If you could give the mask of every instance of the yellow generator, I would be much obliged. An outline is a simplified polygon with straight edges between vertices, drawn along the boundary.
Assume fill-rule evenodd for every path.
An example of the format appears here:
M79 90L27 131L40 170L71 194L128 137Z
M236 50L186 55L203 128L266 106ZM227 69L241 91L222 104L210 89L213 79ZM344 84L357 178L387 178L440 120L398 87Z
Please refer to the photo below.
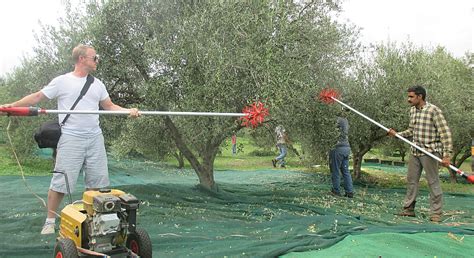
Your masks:
M66 206L61 212L61 220L59 232L54 252L55 258L98 257L135 257L152 258L152 245L149 236L145 230L136 227L136 214L139 204L139 200L134 196L115 189L102 189L98 191L88 191L84 192L82 201L77 201Z

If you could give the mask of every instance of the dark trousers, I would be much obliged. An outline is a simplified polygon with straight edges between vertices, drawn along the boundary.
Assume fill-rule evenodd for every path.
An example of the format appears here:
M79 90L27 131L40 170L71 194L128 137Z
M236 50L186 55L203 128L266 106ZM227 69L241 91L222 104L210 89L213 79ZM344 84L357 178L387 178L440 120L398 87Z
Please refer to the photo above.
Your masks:
M340 181L341 173L344 181L344 188L346 193L353 193L353 184L351 176L349 169L349 163L350 147L337 147L331 150L329 155L332 184L333 185L332 190L337 193L340 193Z

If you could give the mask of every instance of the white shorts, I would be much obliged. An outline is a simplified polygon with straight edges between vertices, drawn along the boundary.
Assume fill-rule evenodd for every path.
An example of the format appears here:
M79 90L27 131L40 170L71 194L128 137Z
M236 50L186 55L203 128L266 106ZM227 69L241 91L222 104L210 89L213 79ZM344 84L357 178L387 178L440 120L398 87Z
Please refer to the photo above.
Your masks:
M62 134L58 143L57 153L55 167L54 171L66 173L68 178L70 191L72 193L75 188L79 174L82 169L86 189L87 188L103 188L109 186L107 159L104 142L104 138L102 134L88 138L79 137L65 134ZM62 193L67 193L64 174L54 173L51 181L50 188L51 190Z

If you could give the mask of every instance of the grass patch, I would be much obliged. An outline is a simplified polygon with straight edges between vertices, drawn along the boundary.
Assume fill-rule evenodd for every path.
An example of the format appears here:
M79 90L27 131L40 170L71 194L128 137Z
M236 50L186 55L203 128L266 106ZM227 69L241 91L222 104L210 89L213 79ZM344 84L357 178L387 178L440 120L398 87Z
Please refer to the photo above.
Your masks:
M53 168L52 159L45 159L37 157L33 157L26 160L21 161L20 163L25 175L33 176L46 175L50 173ZM21 175L21 170L14 156L10 146L4 144L0 146L0 175Z
M382 188L406 188L406 174L399 174L385 173L378 170L363 169L361 174L361 178L357 182L357 184L365 186L375 187ZM463 178L458 178L458 183L449 183L449 176L444 175L443 173L447 173L447 171L442 169L439 173L442 175L441 186L443 192L456 193L465 193L474 194L474 188L471 184L465 183ZM429 190L428 184L423 174L420 180L420 189Z

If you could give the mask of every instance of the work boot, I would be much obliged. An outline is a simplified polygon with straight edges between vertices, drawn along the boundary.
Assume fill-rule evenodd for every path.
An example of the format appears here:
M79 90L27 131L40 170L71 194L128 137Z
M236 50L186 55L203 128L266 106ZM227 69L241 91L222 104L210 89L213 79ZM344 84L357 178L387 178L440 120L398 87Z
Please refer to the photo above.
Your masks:
M396 215L399 216L416 217L416 215L414 211L415 210L409 210L405 209L402 212L394 214Z
M430 221L433 222L437 223L441 222L441 214L432 214L430 217Z
M276 163L278 162L274 159L272 159L272 164L275 169L276 167Z
M353 198L354 194L355 193L351 192L349 193L345 193L344 197Z
M415 209L415 205L416 201L414 201L410 206L406 207L404 207L403 211L399 213L397 213L394 215L400 216L415 217L416 215L414 209Z
M341 193L339 193L335 191L332 189L331 188L330 194L334 196L341 197L342 196Z

